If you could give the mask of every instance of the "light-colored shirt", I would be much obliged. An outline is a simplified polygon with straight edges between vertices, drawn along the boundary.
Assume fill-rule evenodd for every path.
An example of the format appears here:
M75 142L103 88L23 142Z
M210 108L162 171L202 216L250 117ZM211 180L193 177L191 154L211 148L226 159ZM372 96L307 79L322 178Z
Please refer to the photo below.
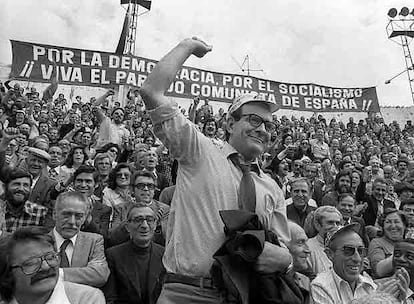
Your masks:
M124 138L130 138L130 131L122 124L118 124L113 123L109 117L105 117L100 126L99 131L99 137L97 141L97 147L101 147L108 143L114 143L118 145L118 146L122 146Z
M64 281L63 280L63 276L59 276L59 279L58 279L56 284L50 297L45 303L46 304L72 304L69 300L65 291ZM19 304L19 303L14 297L11 302L8 304Z
M74 244L76 243L77 235L76 233L70 240L71 241L66 248L65 251L68 258L69 264L71 264L74 248ZM55 227L53 230L54 238L55 236L56 247L59 252L61 246L65 240L57 231Z
M330 152L328 144L323 141L320 141L316 139L312 139L311 141L310 139L310 143L313 155L317 158L319 159L330 158Z
M318 234L318 235L308 240L308 245L310 252L309 259L312 269L313 270L315 274L320 274L318 273L324 272L332 268L332 263L331 261L326 254L324 250L325 250L324 241L322 237Z
M179 163L175 193L172 201L168 223L166 247L163 259L163 263L167 271L192 276L210 276L209 272L213 261L213 255L225 241L224 226L219 214L219 210L230 210L238 209L238 192L242 174L241 170L232 163L228 156L238 152L226 142L221 148L213 144L210 139L206 137L188 120L180 112L176 105L169 104L162 106L150 112L154 125L154 130L156 135L170 151L172 157L177 159ZM276 233L281 241L287 243L290 238L290 234L287 226L286 207L282 191L273 179L260 170L259 175L252 173L256 189L256 213L259 217L264 227Z
M310 289L311 293L311 303L320 304L350 304L352 300L369 294L375 291L377 286L369 275L360 275L355 289L353 293L350 284L337 275L333 269L322 273L321 273L312 281Z

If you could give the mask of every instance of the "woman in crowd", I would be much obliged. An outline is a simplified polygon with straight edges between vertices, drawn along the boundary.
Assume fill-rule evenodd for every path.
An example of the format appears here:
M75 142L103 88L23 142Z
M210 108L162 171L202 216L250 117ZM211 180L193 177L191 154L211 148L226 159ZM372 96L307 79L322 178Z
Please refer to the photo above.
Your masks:
M128 164L124 163L119 163L109 174L107 186L103 191L103 204L104 204L112 208L111 222L112 220L114 207L119 204L123 203L127 203L132 200L131 191L131 183L130 183L132 172Z
M69 180L72 176L73 174L76 170L78 168L86 162L88 158L87 154L84 152L84 148L80 146L76 146L71 149L63 165L61 166L59 171L57 180L65 184L67 184Z
M392 256L394 249L394 244L404 238L407 222L405 215L400 211L396 209L386 209L383 214L378 220L378 225L382 228L383 236L373 239L369 246L368 255L373 272L375 277L384 277L392 272Z

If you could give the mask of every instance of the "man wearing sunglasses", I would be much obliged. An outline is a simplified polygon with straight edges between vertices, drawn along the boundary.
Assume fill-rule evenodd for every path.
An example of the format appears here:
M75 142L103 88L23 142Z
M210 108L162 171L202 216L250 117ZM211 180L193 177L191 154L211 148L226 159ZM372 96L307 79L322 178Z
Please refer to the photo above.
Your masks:
M358 234L359 228L359 224L350 224L339 229L330 236L327 241L326 252L333 264L333 268L318 275L311 284L311 296L313 303L334 304L349 304L354 300L377 291L381 291L389 293L400 300L405 300L410 279L408 273L405 269L401 270L395 277L383 284L377 285L370 276L365 273L361 274L363 267L363 259L367 254L367 250L362 239Z
M115 228L110 233L109 245L112 246L125 242L129 239L129 235L126 231L127 219L127 215L132 206L139 205L144 205L150 207L155 213L157 221L156 225L155 242L163 245L165 241L165 234L167 227L167 223L170 207L167 205L154 199L154 195L156 187L156 178L150 171L136 171L131 179L131 184L133 188L133 194L135 201L118 204L114 208L113 225Z
M226 142L221 148L215 145L194 126L164 94L188 57L192 55L202 57L213 48L197 38L190 38L181 42L158 63L141 88L141 95L150 113L156 135L166 146L179 163L176 188L172 202L174 210L169 219L169 232L163 263L169 275L165 281L158 303L219 303L221 296L211 279L210 270L213 263L213 255L225 240L222 221L219 214L219 210L233 210L242 208L255 211L265 228L274 232L282 242L289 243L290 237L286 215L286 207L283 194L276 182L263 172L257 164L257 160L270 144L271 136L276 127L271 114L279 108L277 104L255 93L234 96L226 118ZM287 249L266 242L262 253L257 260L254 270L265 273L285 272L293 260ZM247 209L240 203L248 197L251 204ZM241 187L242 181L249 182L249 191L245 191L248 187ZM228 78L220 80L220 85L226 86Z
M101 291L88 286L65 281L59 275L59 265L60 259L58 254L54 249L54 243L53 239L44 228L38 227L24 227L19 229L9 238L2 240L0 247L0 300L4 300L8 303L18 304L35 303L42 304L46 303L79 304L102 304L106 302Z

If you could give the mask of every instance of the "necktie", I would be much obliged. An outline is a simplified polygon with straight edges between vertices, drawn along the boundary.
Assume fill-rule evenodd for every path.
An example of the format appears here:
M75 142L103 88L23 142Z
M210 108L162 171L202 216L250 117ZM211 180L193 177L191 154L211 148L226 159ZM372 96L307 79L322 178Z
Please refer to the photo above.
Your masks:
M71 243L71 240L67 239L66 238L60 247L60 249L59 253L61 260L60 267L62 268L66 268L70 267L70 265L68 257L65 250L66 250L67 246Z
M243 174L240 182L238 202L239 202L239 208L255 213L256 207L256 191L251 169L251 165L247 164L241 164L238 155L232 155L230 158L235 165L240 168Z

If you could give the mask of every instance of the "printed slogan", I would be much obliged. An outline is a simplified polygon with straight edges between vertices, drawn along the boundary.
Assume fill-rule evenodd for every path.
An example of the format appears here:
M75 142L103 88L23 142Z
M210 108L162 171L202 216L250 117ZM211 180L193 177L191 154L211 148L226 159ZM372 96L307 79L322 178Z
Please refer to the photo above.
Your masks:
M300 84L286 83L262 79L250 76L231 74L226 74L189 67L183 67L177 74L175 79L166 93L167 96L183 98L193 98L198 95L203 99L207 98L214 101L225 102L230 102L238 95L249 92L257 92L262 98L276 102L283 109L289 109L302 111L325 112L379 112L378 98L375 87L355 88L335 88L311 83L307 84ZM56 68L59 82L63 84L82 86L94 86L112 88L122 85L134 86L139 89L158 61L141 57L126 55L118 55L111 53L54 46L11 40L13 57L12 64L12 75L15 79L36 82L46 82L50 81L54 68Z

